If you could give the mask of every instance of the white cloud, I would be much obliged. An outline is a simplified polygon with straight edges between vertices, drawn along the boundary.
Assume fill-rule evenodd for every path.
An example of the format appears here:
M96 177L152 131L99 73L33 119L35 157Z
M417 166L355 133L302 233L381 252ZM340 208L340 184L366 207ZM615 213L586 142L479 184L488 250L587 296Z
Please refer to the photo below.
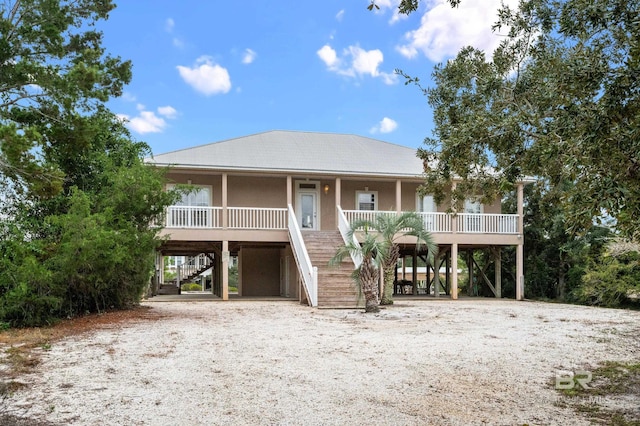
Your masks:
M338 62L336 51L327 44L317 51L317 54L320 58L327 66L328 68L333 70L337 66Z
M378 67L383 61L383 55L381 51L377 49L368 51L366 51L358 46L350 46L348 50L352 58L352 66L354 71L359 74L368 74L375 78L379 74Z
M179 48L183 48L185 43L184 42L184 41L179 38L175 37L172 39L172 43L175 47Z
M227 70L219 65L212 62L211 58L205 56L198 58L195 64L192 68L183 66L176 66L183 80L197 91L208 96L218 94L225 94L229 92L232 86L229 74Z
M123 93L121 97L124 101L131 102L135 102L136 100L136 99L135 95L134 95L129 92L125 91Z
M257 55L257 53L251 49L247 48L244 52L242 60L243 65L244 64L251 64L255 59Z
M163 117L159 117L155 112L145 110L144 105L138 103L137 107L139 114L134 117L124 114L117 114L117 117L124 122L127 127L133 131L140 134L155 133L160 133L166 128L167 123ZM168 119L172 119L177 117L177 112L172 106L157 107L157 113Z
M169 106L159 107L157 109L158 113L163 116L167 118L172 119L177 117L177 110L174 108L168 105Z
M377 133L390 133L394 131L398 126L396 121L388 117L384 117L377 125L370 129L370 133L374 134Z
M447 58L455 56L462 47L469 45L486 51L490 56L497 47L501 40L500 36L492 31L491 27L497 20L497 11L503 0L462 1L457 8L452 8L446 0L434 0L428 3L430 9L422 16L420 27L405 34L408 43L396 47L399 53L408 58L414 58L420 52L434 62L440 62ZM504 3L510 6L517 6L517 0L504 0ZM503 32L509 30L503 28Z
M335 17L337 21L341 22L344 16L345 12L344 8L337 13Z
M374 78L381 78L387 84L394 84L398 81L396 75L392 73L388 73L378 70L384 59L383 53L377 49L367 51L356 45L350 46L343 51L342 57L338 56L336 51L331 46L327 44L317 51L317 54L327 67L331 71L345 76L352 77L368 75Z
M165 31L169 33L172 33L175 26L175 22L172 18L168 18L165 22Z

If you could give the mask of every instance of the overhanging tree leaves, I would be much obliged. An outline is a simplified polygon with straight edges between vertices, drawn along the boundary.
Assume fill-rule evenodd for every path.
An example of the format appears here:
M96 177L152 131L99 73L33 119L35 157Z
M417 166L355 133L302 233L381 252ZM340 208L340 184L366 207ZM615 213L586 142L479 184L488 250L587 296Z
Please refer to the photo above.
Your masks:
M123 86L131 79L131 63L106 54L101 44L102 34L95 29L96 22L106 18L115 5L109 0L13 0L0 3L0 173L15 182L15 189L40 194L53 194L60 190L63 173L42 157L42 150L57 143L45 130L52 123L68 123L73 119L70 115L90 113L111 97L121 95Z
M437 66L433 74L436 86L424 90L434 111L435 137L426 139L426 147L418 152L424 161L427 177L425 189L434 193L437 202L442 201L454 175L462 179L453 195L453 200L459 207L467 193L482 194L486 202L511 188L514 182L526 176L538 176L550 189L570 182L559 201L572 232L590 227L595 219L610 216L616 220L618 229L628 235L638 237L640 233L640 74L640 3L621 0L523 0L518 10L506 8L500 11L497 27L509 27L509 34L491 58L481 51L470 47L462 49L455 59Z
M16 0L0 3L0 224L0 320L15 325L42 325L60 317L113 308L125 308L138 302L152 272L154 250L159 243L158 230L153 224L160 223L164 208L175 200L176 194L163 191L164 172L144 163L151 150L146 144L134 141L121 121L104 107L104 102L120 93L130 78L130 63L107 55L101 44L101 33L93 29L97 21L106 18L115 5L109 0Z

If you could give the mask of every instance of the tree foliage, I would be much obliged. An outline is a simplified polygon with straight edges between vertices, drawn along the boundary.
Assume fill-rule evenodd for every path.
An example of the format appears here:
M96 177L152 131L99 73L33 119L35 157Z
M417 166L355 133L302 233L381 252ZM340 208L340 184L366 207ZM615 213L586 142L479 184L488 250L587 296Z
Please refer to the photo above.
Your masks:
M358 290L365 297L365 312L379 312L379 272L384 260L385 255L387 248L384 243L366 228L364 229L361 241L359 242L354 239L354 230L357 228L351 227L348 236L349 242L339 247L334 256L330 261L330 265L337 265L341 263L345 257L354 256L362 260L360 264L353 272L352 277L357 286Z
M56 165L43 157L43 151L52 147L58 142L55 132L50 126L64 127L77 119L77 114L90 114L111 97L121 95L123 86L131 79L131 63L106 54L101 44L102 34L94 28L98 20L107 19L109 12L116 6L109 0L13 0L0 3L0 172L15 182L15 189L38 194L52 194L60 190L64 174Z
M152 272L154 250L159 244L157 227L165 207L175 200L176 194L163 191L165 172L143 163L150 151L146 144L134 141L120 120L103 105L110 97L119 95L130 78L130 63L106 54L101 44L101 33L94 29L98 20L105 19L114 6L110 0L13 0L0 5L0 179L0 320L15 325L42 325L63 317L114 308L126 308L138 302Z
M640 299L640 245L636 244L633 248L626 250L616 250L616 246L621 242L613 241L609 244L607 253L600 262L592 262L582 278L582 285L574 290L574 296L578 302L593 305L615 307L630 305L635 303L637 307Z
M514 182L527 176L537 177L549 188L566 187L557 200L565 216L569 231L579 231L589 228L597 218L613 217L620 232L636 237L640 235L640 127L640 3L621 0L522 0L518 9L502 8L496 27L509 28L509 33L492 56L472 47L463 48L454 60L437 66L433 74L436 87L423 89L434 111L435 131L419 154L424 161L427 178L425 188L434 194L437 201L442 201L453 177L462 179L453 195L453 202L460 205L468 193L482 194L485 202L512 188ZM406 76L409 82L419 83L416 79Z
M396 215L379 214L372 220L361 219L350 224L352 230L364 229L380 242L384 283L380 304L385 305L393 304L393 284L395 276L395 272L400 254L400 249L397 239L404 236L416 236L416 250L420 249L422 245L426 245L429 259L433 265L433 256L437 248L430 233L426 230L422 219L416 212L403 212L402 214Z

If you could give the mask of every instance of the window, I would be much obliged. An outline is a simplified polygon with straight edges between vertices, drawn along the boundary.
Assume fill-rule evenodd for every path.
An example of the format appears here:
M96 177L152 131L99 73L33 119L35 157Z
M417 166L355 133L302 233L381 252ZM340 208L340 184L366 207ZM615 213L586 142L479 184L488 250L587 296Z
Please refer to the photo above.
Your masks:
M422 196L418 195L417 204L417 212L436 212L437 210L433 195L426 195Z
M464 212L467 213L481 214L482 212L482 206L480 202L467 199L468 200L465 200L464 208Z
M373 211L377 210L377 192L372 192L356 191L356 200L357 210Z
M417 212L422 213L433 213L437 211L436 205L434 199L433 195L423 195L425 196L417 195ZM436 219L434 215L430 214L426 214L422 216L424 224L426 230L432 232L436 230Z
M482 205L480 202L471 200L465 200L464 208L465 218L463 226L464 226L464 232L483 232L483 222L480 214L482 214Z
M210 189L207 187L198 187L195 191L188 194L183 194L182 199L177 202L176 205L185 206L210 206Z
M183 195L181 199L175 202L174 207L169 210L167 220L167 226L174 227L207 227L211 226L212 220L212 213L209 209L211 202L211 186L195 186L194 191ZM168 190L175 188L175 184L166 185Z

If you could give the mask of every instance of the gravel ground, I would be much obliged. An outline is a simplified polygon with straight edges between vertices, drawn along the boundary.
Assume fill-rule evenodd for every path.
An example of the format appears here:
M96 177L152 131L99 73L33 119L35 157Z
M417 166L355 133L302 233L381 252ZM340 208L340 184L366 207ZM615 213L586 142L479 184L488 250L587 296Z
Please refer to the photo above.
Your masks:
M291 302L239 301L225 302L159 303L145 302L157 318L115 324L58 341L42 354L42 362L34 373L19 377L27 385L8 401L13 409L31 418L62 425L219 425L235 424L320 425L436 425L591 424L587 418L578 415L554 388L557 371L590 370L605 361L640 362L640 312L543 303L483 299L423 301L404 300L373 316L357 310L317 310ZM628 395L624 398L602 399L600 403L632 412L640 407L639 395Z

